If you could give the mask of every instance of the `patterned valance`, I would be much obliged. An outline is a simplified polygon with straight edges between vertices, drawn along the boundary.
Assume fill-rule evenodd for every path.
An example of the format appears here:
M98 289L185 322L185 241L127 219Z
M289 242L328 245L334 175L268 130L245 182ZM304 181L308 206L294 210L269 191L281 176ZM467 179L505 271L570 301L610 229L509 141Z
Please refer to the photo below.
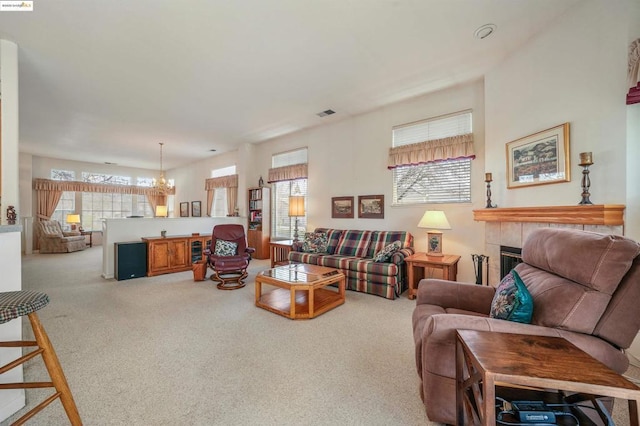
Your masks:
M268 183L292 180L304 178L308 178L308 167L307 163L298 164L269 169L268 176Z
M402 166L415 165L447 160L463 158L475 158L473 143L473 134L462 135L396 147L389 149L388 169L392 169Z
M217 188L223 188L238 187L238 177L237 173L232 175L228 175L214 178L210 178L205 180L205 190L211 190Z
M637 39L630 44L629 48L628 71L628 83L629 91L627 95L626 104L628 105L640 103L640 39Z
M138 186L126 185L104 184L83 182L79 181L65 181L36 178L33 182L33 189L40 191L66 191L83 192L106 193L134 194L141 195L165 195L155 188ZM171 195L175 194L175 187L167 191L166 195Z

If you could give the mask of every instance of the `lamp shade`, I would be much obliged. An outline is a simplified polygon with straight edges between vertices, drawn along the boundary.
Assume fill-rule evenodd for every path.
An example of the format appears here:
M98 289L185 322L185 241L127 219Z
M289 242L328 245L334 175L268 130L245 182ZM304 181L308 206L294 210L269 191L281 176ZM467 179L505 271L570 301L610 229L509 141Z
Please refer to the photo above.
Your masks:
M427 210L424 214L418 225L419 228L438 229L452 229L448 221L444 212L442 211L431 210Z
M67 214L66 218L66 222L70 224L76 224L81 222L79 214Z
M305 215L305 205L304 207L305 200L305 196L289 196L289 217L299 217Z
M166 217L167 215L167 206L165 205L160 205L156 206L155 216L158 217Z

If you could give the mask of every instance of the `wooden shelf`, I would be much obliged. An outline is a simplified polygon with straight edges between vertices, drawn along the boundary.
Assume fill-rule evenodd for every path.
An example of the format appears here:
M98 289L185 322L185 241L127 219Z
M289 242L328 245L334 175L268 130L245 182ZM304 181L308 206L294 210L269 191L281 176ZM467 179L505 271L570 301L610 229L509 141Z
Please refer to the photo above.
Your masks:
M563 206L528 207L498 208L490 208L478 210L473 210L474 216L474 220L478 221L493 222L522 222L551 223L613 226L624 225L624 215L625 205L612 204L610 205L585 205Z

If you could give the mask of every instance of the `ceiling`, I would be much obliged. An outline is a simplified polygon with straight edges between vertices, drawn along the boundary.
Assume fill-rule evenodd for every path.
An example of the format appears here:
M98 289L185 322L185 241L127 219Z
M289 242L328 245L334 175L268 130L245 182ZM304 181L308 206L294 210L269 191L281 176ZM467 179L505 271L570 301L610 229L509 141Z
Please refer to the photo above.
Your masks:
M392 103L479 78L579 0L193 0L188 2L164 0L34 0L34 12L0 12L0 36L19 45L20 151L42 156L153 169L158 169L159 142L164 142L164 167L169 169L235 149L243 143L257 143L298 130L329 123ZM498 25L495 33L482 41L473 37L474 30L487 23ZM330 108L337 112L322 119L315 114Z

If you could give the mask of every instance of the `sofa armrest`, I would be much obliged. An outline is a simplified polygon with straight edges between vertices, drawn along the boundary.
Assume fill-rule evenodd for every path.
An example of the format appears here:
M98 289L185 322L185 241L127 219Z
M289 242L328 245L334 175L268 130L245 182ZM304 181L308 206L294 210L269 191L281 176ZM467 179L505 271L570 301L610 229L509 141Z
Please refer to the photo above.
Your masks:
M491 304L495 291L494 287L448 281L439 279L422 279L418 286L416 303L435 305L445 308L451 308L474 312L489 315Z
M392 255L391 259L391 263L393 263L398 264L398 265L403 263L405 258L415 253L415 251L413 247L406 247L397 251Z
M81 236L81 233L78 231L63 231L63 236L66 237Z

